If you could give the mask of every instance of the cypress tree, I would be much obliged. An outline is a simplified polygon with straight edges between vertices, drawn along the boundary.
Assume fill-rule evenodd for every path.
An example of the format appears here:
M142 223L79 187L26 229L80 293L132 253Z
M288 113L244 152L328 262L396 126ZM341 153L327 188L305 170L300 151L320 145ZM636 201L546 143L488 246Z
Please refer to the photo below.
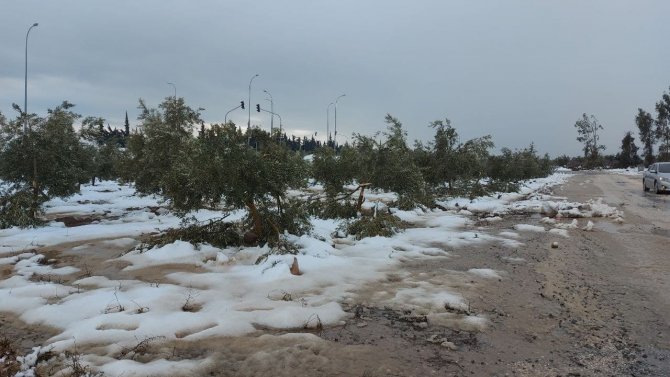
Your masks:
M128 114L126 110L125 115L124 132L125 136L128 137L129 135L129 127Z

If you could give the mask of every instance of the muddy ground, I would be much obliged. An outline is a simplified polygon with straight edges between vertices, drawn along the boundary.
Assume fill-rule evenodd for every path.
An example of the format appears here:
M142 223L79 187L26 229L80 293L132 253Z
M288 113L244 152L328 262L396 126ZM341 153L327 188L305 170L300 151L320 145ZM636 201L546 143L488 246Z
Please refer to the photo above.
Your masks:
M570 239L547 233L521 232L519 240L524 246L508 248L490 244L447 250L452 256L425 261L406 260L400 273L389 273L386 280L361 287L357 300L342 303L350 315L345 325L295 335L260 330L250 336L191 342L172 342L157 344L142 350L136 359L163 357L170 359L203 358L203 369L192 375L231 376L612 376L670 376L670 195L643 194L639 178L610 174L579 174L554 191L556 195L581 202L600 197L608 204L624 211L624 224L596 218L594 231L570 230ZM379 291L393 291L409 282L425 281L462 294L469 303L468 313L453 309L453 315L477 314L487 317L490 323L484 330L465 327L459 322L437 324L426 316L384 305L377 300ZM0 333L15 338L22 351L53 336L52 330L28 327L13 316L0 312ZM490 234L512 229L515 224L540 224L538 215L514 215L494 224L479 224ZM472 278L463 271L484 267L504 272L501 279ZM118 278L115 266L101 266L90 260L83 271ZM50 256L68 260L67 246L50 250ZM67 264L76 265L84 262L69 259ZM558 248L551 248L552 241L558 242Z
M523 245L515 250L493 246L471 247L452 251L455 256L426 265L410 264L405 267L415 274L444 275L483 266L508 272L501 281L478 281L465 292L473 312L486 315L492 323L484 332L471 333L428 327L424 329L396 319L397 314L377 308L370 308L366 327L349 326L326 331L324 337L330 340L350 344L368 344L383 355L394 355L417 369L398 371L397 375L554 376L670 376L670 216L670 195L644 194L636 177L599 174L576 175L569 183L555 190L555 194L576 202L601 197L609 204L625 211L625 223L618 224L605 219L597 219L594 231L571 230L569 238L541 233L521 233ZM539 216L513 216L486 228L505 230L518 223L539 224ZM436 335L454 343L456 350L445 349L430 342ZM558 242L559 248L550 248L553 241ZM376 286L367 288L373 290L385 288Z

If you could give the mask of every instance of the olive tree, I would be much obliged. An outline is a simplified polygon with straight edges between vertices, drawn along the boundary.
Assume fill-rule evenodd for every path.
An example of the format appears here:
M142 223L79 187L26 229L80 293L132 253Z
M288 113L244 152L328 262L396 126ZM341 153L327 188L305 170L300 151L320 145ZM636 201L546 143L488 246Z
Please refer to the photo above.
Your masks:
M80 116L72 111L73 104L65 101L61 105L49 110L45 118L22 114L14 120L9 122L4 121L0 131L0 177L5 183L5 202L16 211L29 203L29 208L23 218L37 220L40 204L52 197L66 197L78 192L80 184L88 180L88 172L92 157L89 149L83 145L74 129L74 123ZM24 132L24 124L27 120L29 128ZM15 202L10 199L14 196L21 199ZM6 221L4 226L12 226L11 221ZM22 221L18 225L28 225Z
M244 133L238 130L234 124L213 125L206 130L202 125L199 110L194 110L184 104L183 99L168 98L156 109L150 109L140 101L141 114L139 132L128 139L128 155L124 164L124 177L135 181L138 192L162 194L179 214L202 208L216 208L221 205L231 209L244 208L248 210L250 227L254 238L260 241L276 241L284 231L300 233L305 230L304 216L294 212L295 207L286 195L287 188L304 186L307 171L305 163L299 154L290 150L270 137L269 133L253 128ZM195 137L194 133L196 126L200 126L199 136Z
M371 183L373 187L394 192L398 195L398 205L406 209L426 200L425 182L419 168L415 163L413 151L407 146L407 134L399 120L387 113L385 120L387 127L386 131L374 137L369 137L355 134L352 146L356 152L357 165L355 169L357 181L361 183Z
M195 127L201 123L200 112L186 105L183 98L168 97L156 109L147 107L143 100L139 100L140 117L139 133L129 140L127 160L124 164L123 176L135 182L137 190L142 193L157 193L166 194L170 197L169 191L176 189L189 177L180 176L175 173L183 162L193 151L195 139L194 134Z

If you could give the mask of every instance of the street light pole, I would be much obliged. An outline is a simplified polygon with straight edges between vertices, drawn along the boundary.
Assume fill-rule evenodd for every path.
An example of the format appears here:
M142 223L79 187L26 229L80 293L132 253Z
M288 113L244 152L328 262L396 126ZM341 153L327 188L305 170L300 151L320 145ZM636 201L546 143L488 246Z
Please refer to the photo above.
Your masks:
M167 84L173 86L174 92L174 98L176 102L177 94L177 89L175 84L171 82L167 82Z
M270 96L269 100L271 104L271 130L270 135L272 136L273 127L274 111L273 102L273 98L269 91L265 90L263 91Z
M334 124L335 122L334 129L335 127L334 134L334 144L335 148L337 144L336 138L337 140L337 104L340 98L341 98L347 95L345 94L341 94L343 95L338 96L336 100L335 99L334 107L335 111L334 118Z
M255 78L259 76L259 74L254 74L256 75L252 76L249 82L248 97L248 102L249 106L248 111L248 120L247 129L251 128L250 127L250 123L251 105L251 86L252 82Z
M327 130L326 135L327 139L326 142L326 146L330 145L329 144L330 139L329 126L329 110L332 105L334 105L334 102L332 102L328 105L327 110Z
M24 113L25 117L24 126L24 133L28 132L27 131L28 118L27 105L27 77L28 55L28 37L31 29L38 26L38 23L35 23L31 26L30 26L26 34L25 45L25 70L24 93Z

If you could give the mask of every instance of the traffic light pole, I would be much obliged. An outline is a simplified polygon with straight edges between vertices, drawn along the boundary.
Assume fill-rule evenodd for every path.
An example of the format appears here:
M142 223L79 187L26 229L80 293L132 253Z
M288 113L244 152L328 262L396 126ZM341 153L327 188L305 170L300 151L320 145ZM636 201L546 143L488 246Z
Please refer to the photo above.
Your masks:
M257 111L260 112L262 111L278 117L280 121L279 133L281 137L282 129L282 119L280 115L276 113L275 112L260 108L260 106L261 105L257 104Z
M240 105L230 110L225 114L224 119L224 124L227 124L227 117L229 113L239 108L245 109L244 102L245 101L240 101Z

